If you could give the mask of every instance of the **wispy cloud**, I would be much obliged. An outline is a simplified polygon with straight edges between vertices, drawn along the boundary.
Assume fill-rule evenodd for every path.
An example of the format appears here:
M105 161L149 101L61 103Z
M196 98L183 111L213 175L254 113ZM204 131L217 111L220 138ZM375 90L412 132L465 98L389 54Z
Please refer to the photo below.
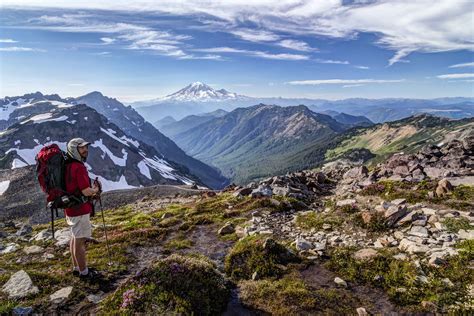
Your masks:
M317 49L310 46L305 42L298 40L289 39L285 39L275 43L279 46L290 49L295 50L306 52L315 51L317 51Z
M116 22L105 22L101 21L93 14L65 14L58 16L43 15L37 18L30 19L31 26L29 27L61 32L100 33L114 34L115 38L109 37L100 37L101 41L105 44L118 43L123 48L133 50L150 51L156 54L181 59L217 59L216 56L196 56L185 52L182 48L185 44L184 42L192 38L191 36L187 35L176 34L169 31L156 30L149 27L130 23Z
M116 40L117 39L107 37L103 37L101 38L100 38L103 43L106 44L111 44L115 42Z
M454 74L450 74L438 75L437 78L442 79L459 79L474 78L474 73L456 73Z
M274 54L260 51L256 51L251 54L258 57L269 59L286 60L308 60L309 56L298 54L285 54L287 53Z
M354 67L358 69L362 69L365 70L370 69L370 67L361 65L354 65Z
M347 85L343 85L343 88L349 88L356 87L365 86L365 84L349 84Z
M229 47L213 47L211 48L206 48L194 49L194 51L204 52L211 53L232 53L243 54L249 56L251 56L268 59L283 60L307 60L311 58L306 55L299 54L277 53L272 53L261 51L248 50Z
M26 47L18 47L14 46L16 47L0 47L0 51L9 52L46 52L46 50L42 49Z
M241 29L236 29L234 30L229 30L229 34L230 33L245 40L255 42L269 42L276 41L280 39L280 36L271 32L263 30Z
M11 39L0 39L0 43L17 43L18 41Z
M403 82L405 79L394 79L396 80L388 79L318 79L316 80L310 80L292 81L286 82L286 84L295 85L312 85L335 84L344 84L348 85L361 84L369 84L392 83L396 83Z
M450 68L457 68L470 67L474 67L474 62L468 62L466 63L455 64L450 66L448 67Z
M17 0L2 0L2 6L29 7L54 7L58 8L114 10L130 12L161 12L214 20L222 32L229 32L242 39L250 41L274 43L282 39L281 33L299 36L324 36L334 38L356 38L359 33L371 33L377 36L375 44L395 52L388 62L389 66L400 62L407 61L406 57L415 52L432 53L460 50L473 50L474 28L465 26L472 25L472 1L462 0L438 0L434 6L432 0L403 1L390 1L380 0L349 2L343 1L287 0L281 1L255 0L243 5L241 1L211 1L193 0L183 1L163 0L159 1L151 0L132 1L118 0L113 2L80 0L72 1L38 0L23 0L20 5ZM101 32L116 32L111 29L106 29ZM255 26L257 30L251 29L249 25Z
M319 59L315 59L315 61L319 63L330 64L339 64L346 65L350 64L349 61L335 60Z

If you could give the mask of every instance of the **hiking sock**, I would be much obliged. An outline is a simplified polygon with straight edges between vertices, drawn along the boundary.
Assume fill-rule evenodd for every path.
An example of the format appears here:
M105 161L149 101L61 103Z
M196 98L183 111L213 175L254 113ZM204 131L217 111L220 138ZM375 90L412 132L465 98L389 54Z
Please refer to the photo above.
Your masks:
M80 267L76 266L73 268L73 272L76 272L74 271L80 272L79 268Z
M87 267L82 271L80 271L80 274L84 276L88 274L89 272L88 267Z

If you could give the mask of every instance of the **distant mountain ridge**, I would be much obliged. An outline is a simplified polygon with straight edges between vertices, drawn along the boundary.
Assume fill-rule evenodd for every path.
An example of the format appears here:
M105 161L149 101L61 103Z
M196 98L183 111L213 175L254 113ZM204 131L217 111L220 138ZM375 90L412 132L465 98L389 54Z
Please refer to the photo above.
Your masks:
M245 182L274 173L305 168L319 163L324 156L323 148L337 135L349 128L327 115L312 112L306 106L284 107L272 105L259 104L248 108L239 108L223 116L212 119L189 130L174 136L175 142L189 154L221 169L224 175L238 182Z
M353 98L338 100L332 100L301 98L264 97L253 97L231 93L224 89L216 90L200 82L196 82L174 93L162 98L131 103L134 108L149 121L154 122L166 116L171 116L178 120L190 115L213 111L217 109L223 109L227 111L231 111L239 107L246 107L261 103L266 104L273 104L281 106L291 106L304 105L316 112L322 112L330 110L357 116L364 116L376 123L396 120L422 113L427 113L456 119L474 116L474 97L457 97L428 99L390 98L375 99Z

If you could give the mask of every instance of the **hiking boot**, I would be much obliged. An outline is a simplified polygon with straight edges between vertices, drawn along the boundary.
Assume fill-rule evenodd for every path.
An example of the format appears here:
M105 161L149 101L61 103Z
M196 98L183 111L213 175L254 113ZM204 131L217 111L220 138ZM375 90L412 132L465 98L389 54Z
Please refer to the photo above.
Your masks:
M72 273L73 276L77 277L81 276L80 275L79 271L75 270L73 270Z
M79 276L82 280L87 281L94 282L98 281L102 278L102 274L100 272L93 268L88 268L88 273L89 274L85 275L80 274Z

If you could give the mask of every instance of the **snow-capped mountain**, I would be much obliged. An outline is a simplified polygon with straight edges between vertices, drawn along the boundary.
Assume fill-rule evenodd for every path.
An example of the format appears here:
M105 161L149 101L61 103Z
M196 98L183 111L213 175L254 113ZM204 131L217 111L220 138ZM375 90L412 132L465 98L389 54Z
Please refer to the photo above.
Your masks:
M151 122L155 122L167 116L171 116L178 120L190 115L211 112L221 108L225 110L231 110L238 106L248 106L253 103L254 98L249 97L228 91L224 89L217 90L201 82L194 82L180 90L164 97L131 103L132 106L146 119Z
M56 143L62 150L66 150L67 143L71 138L80 137L90 142L89 153L86 166L92 179L98 177L102 183L104 191L119 189L129 189L159 184L182 185L195 183L202 186L202 182L184 166L167 159L153 147L131 136L127 135L116 125L90 107L82 104L63 108L56 108L44 113L31 115L12 125L8 128L0 132L0 207L3 219L12 216L26 216L38 219L48 215L44 212L45 204L45 197L41 190L35 177L35 157L39 150L45 145Z
M236 93L232 93L224 89L216 90L209 86L201 82L195 82L190 84L184 88L172 94L166 96L158 100L164 102L174 101L181 102L206 101L222 101L231 99L235 99L239 97Z
M159 98L142 102L138 102L133 105L137 107L160 103L178 102L220 102L225 101L242 99L246 99L247 97L236 93L230 92L224 89L217 90L204 83L198 81L190 84L180 90L166 96Z
M0 131L20 121L25 118L35 114L39 114L46 113L54 109L66 108L72 106L70 103L71 99L63 99L56 94L50 95L44 95L40 92L26 94L22 96L6 97L0 100Z
M1 132L2 141L0 145L0 169L14 169L36 164L35 156L44 145L57 143L62 150L66 150L66 145L69 140L75 137L81 137L91 142L87 164L91 177L99 177L103 184L105 191L116 189L130 188L158 184L189 184L200 181L196 177L185 172L186 168L175 163L167 161L164 156L157 152L153 147L123 133L121 129L106 118L93 109L85 105L77 105L64 108L58 108L44 113L32 115L13 125Z
M152 125L148 122L130 106L125 106L116 99L107 97L96 91L77 98L62 98L56 94L52 95L44 95L39 92L13 97L7 97L0 100L0 131L31 116L40 114L49 115L48 113L55 110L73 107L78 104L85 104L94 109L105 117L111 122L120 127L123 133L154 147L156 151L168 161L171 161L181 166L181 169L187 173L192 174L198 177L204 185L214 188L220 188L226 185L228 181L216 169L205 164L200 161L189 156L182 150L170 139L162 134Z

